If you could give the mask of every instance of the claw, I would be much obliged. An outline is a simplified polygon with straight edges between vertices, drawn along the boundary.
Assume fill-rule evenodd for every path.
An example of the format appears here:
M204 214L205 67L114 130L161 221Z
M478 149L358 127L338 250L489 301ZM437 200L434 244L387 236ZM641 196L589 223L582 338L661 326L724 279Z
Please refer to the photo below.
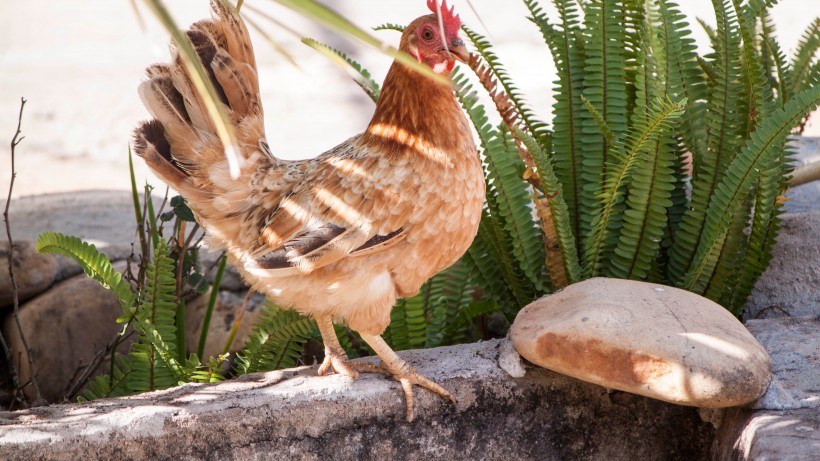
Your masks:
M361 372L375 372L385 374L398 381L401 385L404 393L406 405L406 419L408 423L414 420L414 402L413 385L417 385L428 390L453 403L457 403L456 399L445 389L437 383L420 374L402 359L378 336L371 336L362 334L361 336L377 353L382 360L381 365L377 366L356 361L353 365Z
M325 357L317 372L320 377L328 374L337 373L354 379L358 378L359 373L350 361L344 351L333 351L326 347Z

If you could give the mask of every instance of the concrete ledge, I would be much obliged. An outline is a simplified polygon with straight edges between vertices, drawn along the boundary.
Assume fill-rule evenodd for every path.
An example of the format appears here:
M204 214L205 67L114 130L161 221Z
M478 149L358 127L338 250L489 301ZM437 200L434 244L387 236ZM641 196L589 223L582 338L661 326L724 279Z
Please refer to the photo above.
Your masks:
M512 378L497 366L501 340L475 344L401 353L409 362L452 392L460 402L455 407L425 391L417 391L416 422L404 423L404 405L398 384L378 375L364 375L356 382L340 376L315 377L315 369L307 367L246 376L241 379L212 385L188 385L144 395L79 404L55 405L25 411L0 413L0 451L5 459L457 459L691 460L708 458L714 431L711 425L701 420L696 410L606 389L533 367L523 378Z
M820 319L783 317L774 319L750 320L745 325L766 348L772 358L773 370L773 380L767 392L750 408L733 408L727 410L715 443L714 459L718 461L752 460L767 461L816 461L820 453L820 333Z

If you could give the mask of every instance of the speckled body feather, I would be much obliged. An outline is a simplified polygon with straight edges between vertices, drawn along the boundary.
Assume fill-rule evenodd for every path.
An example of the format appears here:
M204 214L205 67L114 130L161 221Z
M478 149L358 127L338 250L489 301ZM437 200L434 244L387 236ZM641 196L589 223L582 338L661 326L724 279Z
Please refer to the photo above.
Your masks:
M367 130L314 159L288 162L271 156L265 140L253 52L244 24L232 11L214 1L215 20L196 23L188 34L230 111L241 141L241 177L231 180L219 140L177 56L172 64L151 66L148 80L140 86L140 95L156 120L142 124L136 131L135 150L159 176L184 196L207 233L211 247L226 249L247 282L278 304L311 315L328 315L360 332L379 336L389 323L391 309L397 298L414 295L428 278L452 264L467 250L477 230L484 198L483 174L468 124L449 87L434 82L395 62L388 73L375 113ZM404 36L401 49L409 47Z

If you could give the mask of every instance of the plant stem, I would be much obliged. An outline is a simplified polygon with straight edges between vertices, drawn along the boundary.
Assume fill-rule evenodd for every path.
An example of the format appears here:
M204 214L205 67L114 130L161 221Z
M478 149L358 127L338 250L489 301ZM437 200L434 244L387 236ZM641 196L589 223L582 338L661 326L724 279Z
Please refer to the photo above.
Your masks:
M8 269L12 287L13 299L13 315L20 338L26 353L30 378L29 380L34 389L34 396L33 403L37 404L42 398L36 379L30 350L22 327L19 318L19 294L13 268L14 247L8 215L16 175L15 164L15 153L16 147L25 137L18 137L21 133L21 121L26 100L21 98L17 129L10 143L11 159L11 176L7 198L3 214L8 242ZM22 391L18 376L12 360L12 352L1 333L0 339L7 356L13 381L17 390Z
M220 259L218 267L211 290L209 301L203 322L198 345L197 353L199 358L202 359L204 355L205 346L213 311L218 298L219 290L227 261L227 255L223 254Z
M187 251L186 227L187 222L179 219L179 227L177 237L177 244L178 250L176 276L176 297L177 301L176 324L177 357L180 362L184 362L186 354L185 307L185 302L182 289L185 276L183 273L185 256Z

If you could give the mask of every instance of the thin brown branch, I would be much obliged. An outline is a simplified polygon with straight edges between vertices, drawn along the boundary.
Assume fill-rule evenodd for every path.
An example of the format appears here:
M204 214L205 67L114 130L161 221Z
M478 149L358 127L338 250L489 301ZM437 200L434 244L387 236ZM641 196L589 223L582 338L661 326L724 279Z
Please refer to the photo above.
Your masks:
M109 342L104 349L98 351L89 363L89 365L84 367L81 365L75 372L76 379L72 381L65 395L67 400L71 400L75 398L77 394L84 388L105 359L107 355L115 350L123 340L127 339L134 334L134 329L124 335L117 333ZM111 357L112 363L115 357L112 353ZM78 373L82 370L81 374Z
M494 78L493 71L483 60L479 54L471 52L467 64L473 71L493 101L498 112L511 134L521 157L527 168L524 178L536 189L541 190L541 182L534 159L521 140L516 134L514 128L526 129L520 126L519 121L520 115L508 96L499 85L498 81Z
M533 188L535 193L534 205L541 223L547 257L546 262L554 288L563 288L568 283L561 251L558 242L557 235L548 200L554 197L539 198L540 193L544 193L540 176L535 162L531 154L517 134L515 128L527 129L519 125L520 114L506 93L500 86L492 70L477 53L471 53L467 63L473 71L493 101L499 114L512 136L520 156L527 167L523 177Z
M13 315L20 338L26 353L31 384L34 390L34 398L31 403L38 406L43 400L35 376L32 356L22 327L19 318L19 294L13 266L14 254L14 246L10 228L10 224L8 215L16 176L15 161L16 148L25 137L20 137L22 117L26 100L22 97L18 117L17 129L10 143L11 163L11 176L7 198L3 214L8 243L8 268L13 294ZM0 338L8 359L13 381L18 390L22 390L12 359L11 351L1 333Z

